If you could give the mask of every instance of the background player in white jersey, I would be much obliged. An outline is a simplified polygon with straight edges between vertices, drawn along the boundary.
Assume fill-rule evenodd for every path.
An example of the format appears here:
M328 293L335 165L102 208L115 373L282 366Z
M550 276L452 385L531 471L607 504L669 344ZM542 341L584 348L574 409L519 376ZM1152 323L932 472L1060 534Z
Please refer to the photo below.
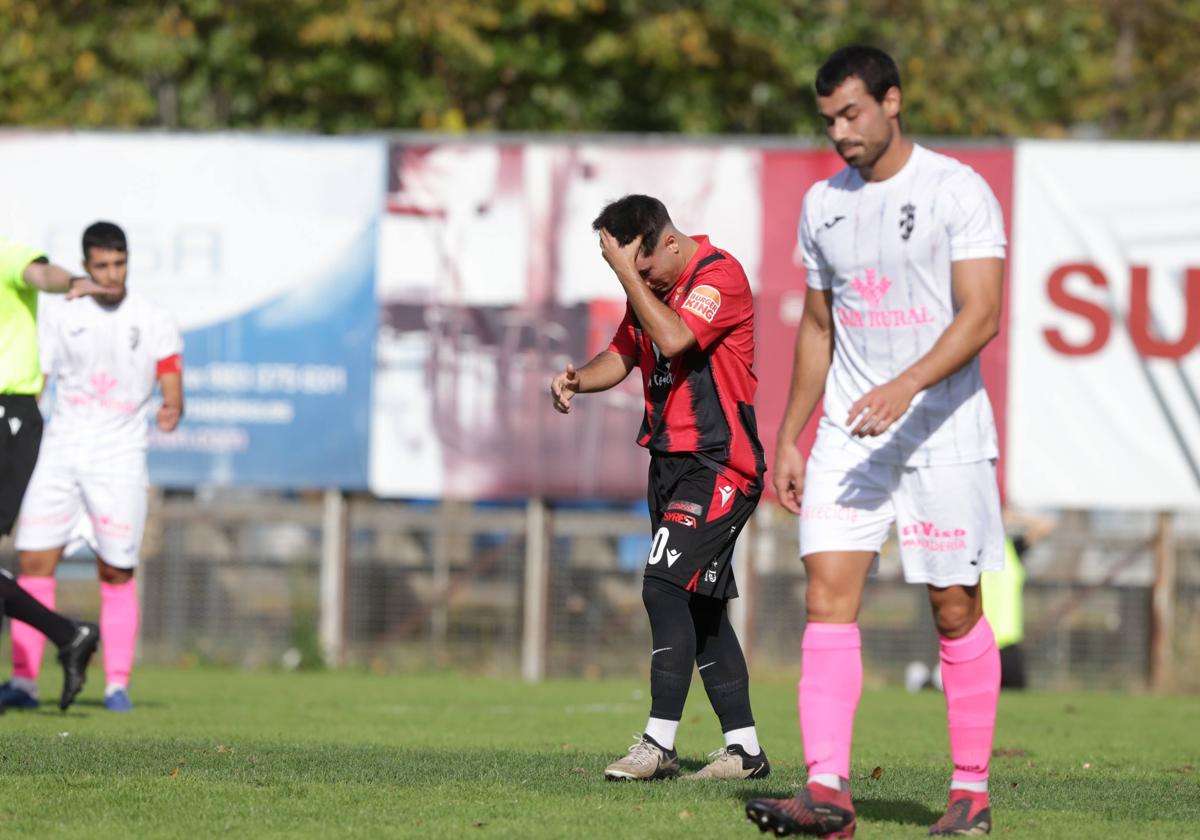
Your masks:
M84 269L108 293L90 298L53 302L40 313L39 334L43 372L56 386L55 400L38 461L18 518L16 542L20 560L20 585L49 607L54 605L55 572L66 545L81 532L96 552L101 591L100 625L106 675L105 707L116 712L132 709L127 690L139 620L137 585L133 577L146 517L148 480L145 460L149 406L157 383L162 389L162 403L155 416L159 429L169 432L177 428L183 409L181 334L169 313L127 287L128 249L124 231L110 222L96 222L83 235ZM0 704L29 708L38 704L36 681L44 644L43 637L24 624L13 622L13 678L0 689Z
M874 47L852 46L836 51L816 74L817 103L829 136L849 167L808 191L800 220L797 252L807 271L806 304L798 333L789 401L777 440L773 484L782 503L800 517L800 547L808 578L799 711L808 775L808 785L795 799L755 800L747 804L747 815L765 832L852 837L856 822L848 785L852 724L862 685L861 645L857 621L864 585L892 522L896 522L906 581L926 584L938 632L954 767L948 809L929 834L983 834L991 830L987 782L1001 667L994 636L982 614L980 571L1002 568L1004 541L995 471L997 444L992 414L979 372L978 354L999 329L1005 240L999 204L982 178L965 165L912 143L902 135L900 77L892 58ZM824 394L824 411L807 468L794 442Z

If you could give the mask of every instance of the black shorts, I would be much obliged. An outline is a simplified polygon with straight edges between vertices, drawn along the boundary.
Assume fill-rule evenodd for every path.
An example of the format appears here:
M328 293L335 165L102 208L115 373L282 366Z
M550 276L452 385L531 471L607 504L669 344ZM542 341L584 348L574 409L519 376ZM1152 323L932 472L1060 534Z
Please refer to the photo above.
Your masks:
M10 533L16 521L25 492L37 461L43 429L43 421L36 398L31 395L0 394L0 538Z
M747 497L719 473L688 454L652 456L649 470L648 497L653 536L644 576L669 582L689 592L722 599L738 597L731 561L736 539L757 505L760 494Z

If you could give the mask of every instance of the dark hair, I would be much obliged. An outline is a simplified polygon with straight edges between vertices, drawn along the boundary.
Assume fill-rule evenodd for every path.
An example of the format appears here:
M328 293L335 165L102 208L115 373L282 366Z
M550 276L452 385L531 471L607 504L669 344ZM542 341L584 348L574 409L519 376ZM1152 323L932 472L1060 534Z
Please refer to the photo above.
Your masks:
M84 232L82 242L83 252L85 259L89 257L89 248L97 248L127 252L127 239L122 229L114 223L103 221L98 221L89 226Z
M659 200L648 195L631 194L607 205L592 223L593 231L606 230L615 237L620 245L626 245L638 236L642 235L641 250L643 255L649 256L657 246L659 238L664 228L672 223L664 204Z
M818 70L815 83L818 96L829 96L850 77L858 77L877 102L882 102L891 87L902 88L899 72L893 59L885 52L877 48L860 44L854 44L839 49L832 54Z

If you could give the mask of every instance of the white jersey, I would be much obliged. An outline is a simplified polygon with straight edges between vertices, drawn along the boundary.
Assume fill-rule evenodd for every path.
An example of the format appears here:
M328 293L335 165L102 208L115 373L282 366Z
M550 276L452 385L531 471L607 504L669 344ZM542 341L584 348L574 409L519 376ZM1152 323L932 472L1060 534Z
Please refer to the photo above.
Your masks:
M117 307L105 307L89 297L80 299L44 298L39 315L39 342L43 370L55 385L55 400L42 448L69 459L73 452L99 471L109 465L125 470L131 456L143 460L147 446L149 409L158 376L158 363L182 352L183 342L176 322L163 308L131 290Z
M949 325L957 311L951 284L951 262L979 258L1004 258L1006 242L1001 207L985 181L971 167L915 144L910 158L897 174L882 182L866 183L852 167L814 185L806 195L800 221L797 255L807 269L807 286L832 291L834 351L825 389L825 411L820 423L820 436L834 446L856 449L878 461L914 467L966 463L998 457L993 414L981 377L978 357L950 376L917 395L905 416L879 437L851 438L846 420L851 404L873 388L889 381L927 354Z

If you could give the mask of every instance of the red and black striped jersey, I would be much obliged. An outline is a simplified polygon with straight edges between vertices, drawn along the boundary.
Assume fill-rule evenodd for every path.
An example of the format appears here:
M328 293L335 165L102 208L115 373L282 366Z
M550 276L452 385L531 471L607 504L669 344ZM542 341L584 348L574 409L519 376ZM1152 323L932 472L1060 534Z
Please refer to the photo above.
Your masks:
M757 382L753 372L754 352L753 300L745 271L733 256L712 246L705 235L693 237L700 246L663 302L678 313L697 340L696 346L670 360L661 355L629 305L608 349L635 360L644 379L645 413L638 443L654 453L692 453L726 477L748 496L760 491L766 464L759 439L753 403Z

